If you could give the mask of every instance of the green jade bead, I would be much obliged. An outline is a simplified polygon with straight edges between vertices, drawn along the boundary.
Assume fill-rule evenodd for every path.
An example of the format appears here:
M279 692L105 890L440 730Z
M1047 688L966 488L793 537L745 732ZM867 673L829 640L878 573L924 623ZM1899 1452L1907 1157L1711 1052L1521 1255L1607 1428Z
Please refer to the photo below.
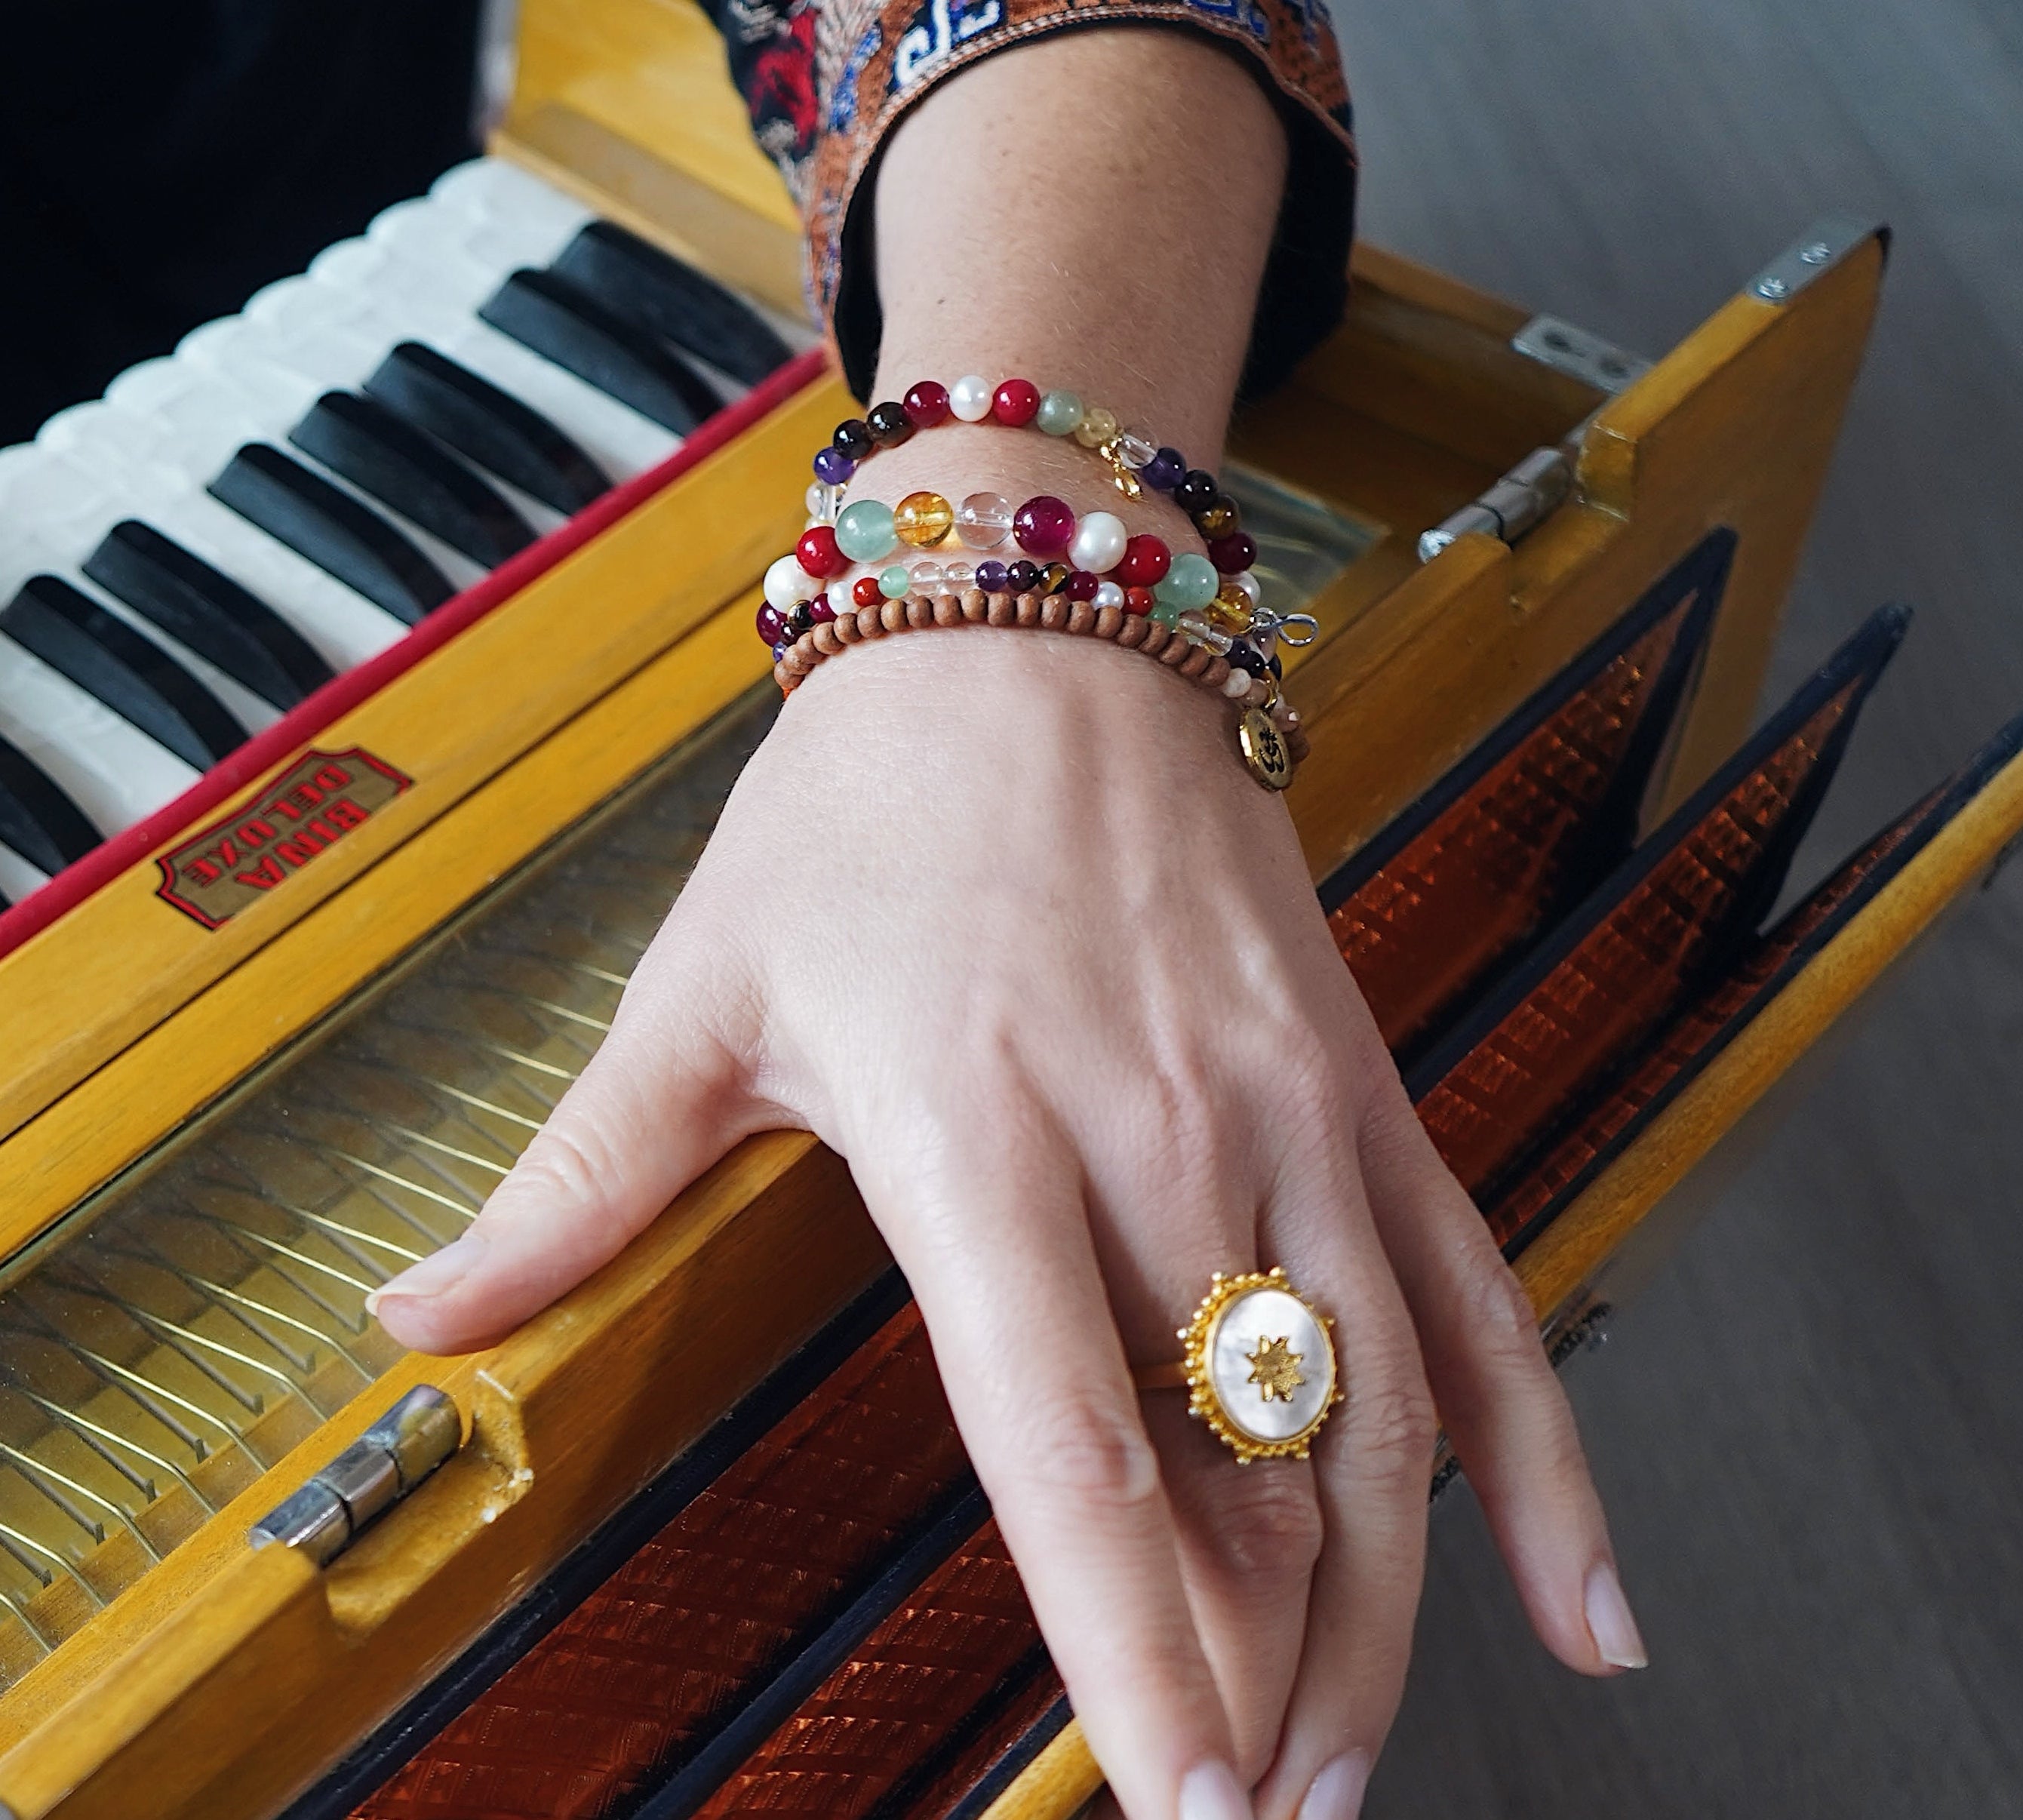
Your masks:
M877 577L880 594L888 599L903 598L911 590L911 579L909 571L902 565L895 564L884 568Z
M1215 598L1221 578L1209 558L1192 552L1183 552L1173 556L1168 575L1153 589L1156 600L1163 605L1170 605L1178 612L1192 611L1205 607Z
M1056 390L1046 393L1040 402L1035 419L1037 427L1050 436L1063 437L1072 435L1082 422L1085 412L1083 401L1070 391Z
M888 506L877 501L861 500L843 508L836 520L834 527L837 544L843 554L855 562L875 563L892 552L898 542L893 512Z

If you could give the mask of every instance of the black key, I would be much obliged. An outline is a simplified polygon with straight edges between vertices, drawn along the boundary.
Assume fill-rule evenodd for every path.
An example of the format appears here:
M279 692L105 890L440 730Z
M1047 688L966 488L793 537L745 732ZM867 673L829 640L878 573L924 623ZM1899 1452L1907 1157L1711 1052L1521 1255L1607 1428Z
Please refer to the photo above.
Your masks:
M609 488L610 482L593 460L547 418L489 382L425 345L408 341L397 345L364 383L364 390L397 415L565 516L580 511Z
M243 446L207 491L258 527L412 627L452 597L455 589L434 563L397 529L341 489L269 444L254 443Z
M573 281L551 272L523 269L510 275L479 311L481 320L678 435L686 435L720 406L715 392L676 351L654 333L610 308Z
M790 358L792 351L778 334L748 303L708 276L620 227L601 220L586 225L552 264L551 269L575 282L605 303L746 385L753 385Z
M291 709L335 674L318 653L287 622L242 586L144 524L130 519L115 526L83 565L85 574L139 614L279 710Z
M0 841L46 873L53 875L99 846L103 836L69 797L38 766L5 740L0 737Z
M332 390L325 393L290 434L291 441L369 495L381 500L486 568L496 568L534 541L535 532L507 500L446 448L371 398Z
M204 770L242 744L248 735L226 707L165 651L72 585L53 575L31 576L0 615L0 630L192 766Z

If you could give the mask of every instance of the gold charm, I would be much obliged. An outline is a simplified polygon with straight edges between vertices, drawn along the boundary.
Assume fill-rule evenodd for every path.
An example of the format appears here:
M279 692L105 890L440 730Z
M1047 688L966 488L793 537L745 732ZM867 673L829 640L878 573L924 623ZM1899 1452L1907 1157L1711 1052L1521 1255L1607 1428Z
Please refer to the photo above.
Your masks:
M1330 1318L1319 1313L1290 1284L1281 1267L1267 1272L1213 1277L1210 1290L1179 1336L1184 1343L1183 1383L1190 1392L1190 1411L1235 1452L1241 1464L1258 1458L1308 1457L1311 1442L1335 1404L1342 1401ZM1166 1372L1157 1369L1136 1375L1141 1389L1169 1381Z
M1274 790L1284 791L1293 780L1293 758L1282 734L1264 707L1248 708L1239 722L1238 733L1240 748L1247 766L1260 783Z
M1114 438L1099 445L1098 452L1113 468L1113 482L1126 499L1136 500L1142 497L1143 486L1136 474L1123 459L1119 440Z

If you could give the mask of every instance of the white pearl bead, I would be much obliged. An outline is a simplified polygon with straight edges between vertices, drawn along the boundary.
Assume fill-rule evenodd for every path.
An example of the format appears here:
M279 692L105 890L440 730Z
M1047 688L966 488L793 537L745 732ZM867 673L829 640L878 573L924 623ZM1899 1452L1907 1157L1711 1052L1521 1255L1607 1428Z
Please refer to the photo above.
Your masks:
M1122 521L1113 513L1096 510L1080 518L1066 556L1072 567L1097 574L1106 573L1121 561L1129 535Z
M1092 598L1092 605L1099 610L1109 606L1120 609L1125 606L1125 595L1124 588L1117 583L1106 581L1099 583Z
M776 560L766 570L763 588L766 602L783 614L790 612L798 604L813 598L819 586L803 568L796 556L791 553Z
M952 413L960 420L969 422L981 422L991 413L994 387L980 375L971 375L960 378L949 389Z
M1239 699L1248 693L1253 679L1247 671L1233 667L1221 687L1221 692L1231 700Z

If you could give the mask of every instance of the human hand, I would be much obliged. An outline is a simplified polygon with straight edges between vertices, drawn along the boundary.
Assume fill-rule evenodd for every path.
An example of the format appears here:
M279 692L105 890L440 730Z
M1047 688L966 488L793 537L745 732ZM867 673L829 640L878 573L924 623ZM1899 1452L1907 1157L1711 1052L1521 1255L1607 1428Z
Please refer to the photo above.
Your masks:
M1641 1658L1568 1412L1538 1345L1531 1311L1465 1196L1434 1156L1326 929L1282 805L1249 781L1216 702L1132 652L1039 633L968 629L868 643L814 673L748 767L693 876L634 978L609 1040L464 1238L380 1292L379 1317L406 1344L450 1352L496 1337L606 1261L720 1153L752 1131L804 1126L843 1154L922 1307L954 1413L1093 1748L1126 1811L1141 1820L1238 1820L1252 1788L1264 1820L1333 1820L1352 1812L1399 1696L1420 1578L1436 1400L1541 1637L1569 1666L1592 1673ZM1305 1462L1235 1463L1169 1393L1136 1394L1129 1368L1162 1362L1211 1275L1275 1264L1335 1317L1346 1398Z

